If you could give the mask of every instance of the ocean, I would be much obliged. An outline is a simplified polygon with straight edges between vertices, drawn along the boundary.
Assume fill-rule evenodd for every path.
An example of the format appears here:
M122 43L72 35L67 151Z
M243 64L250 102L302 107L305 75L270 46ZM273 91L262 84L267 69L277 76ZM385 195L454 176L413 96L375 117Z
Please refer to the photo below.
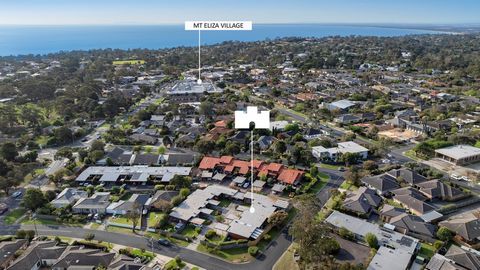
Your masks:
M31 54L45 54L64 51L113 48L118 49L133 49L140 48L157 49L184 46L195 46L198 42L198 33L194 31L185 31L183 25L127 26L12 26L0 25L0 56ZM284 37L314 37L358 35L365 36L399 36L415 34L432 34L440 32L425 30L379 27L313 24L264 24L254 25L252 31L202 31L201 36L202 44L208 45L232 40L243 41L254 41Z

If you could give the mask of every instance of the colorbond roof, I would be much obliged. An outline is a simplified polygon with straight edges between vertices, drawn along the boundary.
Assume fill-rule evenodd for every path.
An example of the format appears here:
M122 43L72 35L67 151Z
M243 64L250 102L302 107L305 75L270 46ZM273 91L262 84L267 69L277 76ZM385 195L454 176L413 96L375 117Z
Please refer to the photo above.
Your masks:
M131 176L131 179L128 181L146 182L150 176L162 176L161 181L164 182L168 182L176 175L181 175L185 176L190 175L191 167L160 167L138 166L127 166L111 167L95 166L91 166L84 170L76 179L76 181L87 181L90 176L96 175L101 176L99 181L106 182L114 182L118 180L120 176Z
M457 160L479 155L480 155L480 148L475 147L468 145L454 145L456 146L452 146L435 150L435 152L436 152L445 156L447 156Z

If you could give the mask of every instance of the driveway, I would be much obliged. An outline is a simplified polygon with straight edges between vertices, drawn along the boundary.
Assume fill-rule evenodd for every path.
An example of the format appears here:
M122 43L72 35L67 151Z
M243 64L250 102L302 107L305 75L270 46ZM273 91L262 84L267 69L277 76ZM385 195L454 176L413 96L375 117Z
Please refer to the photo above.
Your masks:
M340 245L341 249L335 258L343 263L349 262L355 265L360 264L364 264L369 256L370 252L370 248L368 247L342 238L337 235L333 235Z

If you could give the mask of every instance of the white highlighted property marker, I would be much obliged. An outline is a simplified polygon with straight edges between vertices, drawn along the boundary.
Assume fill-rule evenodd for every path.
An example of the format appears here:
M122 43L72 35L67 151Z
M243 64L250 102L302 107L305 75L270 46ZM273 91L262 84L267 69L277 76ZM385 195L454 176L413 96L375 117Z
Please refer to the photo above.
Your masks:
M190 31L194 30L199 32L198 33L198 78L197 83L200 84L202 83L201 76L201 30L208 31L248 31L252 30L252 25L253 25L252 21L185 21L185 30Z

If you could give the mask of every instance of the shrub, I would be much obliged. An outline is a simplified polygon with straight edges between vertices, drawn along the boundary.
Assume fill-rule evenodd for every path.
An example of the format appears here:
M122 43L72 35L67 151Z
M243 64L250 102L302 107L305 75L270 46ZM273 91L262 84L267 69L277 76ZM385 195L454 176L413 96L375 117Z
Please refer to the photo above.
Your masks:
M264 240L266 241L270 241L271 239L271 235L269 234L265 234L263 237Z
M341 227L339 230L339 234L342 238L350 240L352 240L354 237L353 233L349 231L349 230L344 227Z
M216 236L218 234L213 230L208 230L205 235L206 238L210 239Z
M438 241L435 241L433 245L436 250L440 249L443 245L444 243L442 241L436 240Z
M159 184L157 185L155 185L154 189L157 190L164 190L165 189L165 185Z
M248 248L248 253L252 256L256 256L258 254L259 250L257 246L252 246Z

